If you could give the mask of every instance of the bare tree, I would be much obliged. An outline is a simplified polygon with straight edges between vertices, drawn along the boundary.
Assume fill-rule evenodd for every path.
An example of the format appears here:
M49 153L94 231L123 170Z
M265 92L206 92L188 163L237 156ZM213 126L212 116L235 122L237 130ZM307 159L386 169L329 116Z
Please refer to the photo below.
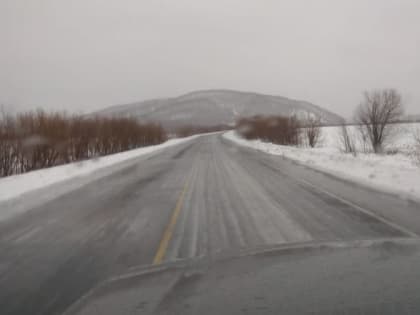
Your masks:
M379 153L382 152L384 143L389 136L392 129L390 124L397 122L401 117L403 113L402 97L398 91L394 89L386 89L382 90L377 90L364 93L364 100L359 106L356 112L356 121L367 135L370 142L375 153Z
M321 139L322 133L321 124L321 120L319 117L315 116L310 113L307 113L304 122L304 135L310 147L315 147Z

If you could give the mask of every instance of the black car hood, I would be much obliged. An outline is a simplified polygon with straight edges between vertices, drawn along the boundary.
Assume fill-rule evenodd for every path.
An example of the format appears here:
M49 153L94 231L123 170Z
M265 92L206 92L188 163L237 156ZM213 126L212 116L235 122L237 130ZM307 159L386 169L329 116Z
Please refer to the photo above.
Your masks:
M256 314L420 314L420 242L414 238L370 241L311 243L273 247L244 252L232 257L220 256L213 258L205 258L190 260L135 270L104 283L75 304L64 314L119 314Z

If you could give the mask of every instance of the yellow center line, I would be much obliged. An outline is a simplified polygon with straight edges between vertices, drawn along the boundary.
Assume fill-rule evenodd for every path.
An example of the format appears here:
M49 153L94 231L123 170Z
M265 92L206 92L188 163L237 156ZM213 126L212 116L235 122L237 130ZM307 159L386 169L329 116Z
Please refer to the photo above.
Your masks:
M181 211L186 192L187 192L189 183L189 178L188 178L178 199L174 210L168 225L165 230L157 251L153 261L153 265L161 264L164 258L170 241L176 225L179 216Z

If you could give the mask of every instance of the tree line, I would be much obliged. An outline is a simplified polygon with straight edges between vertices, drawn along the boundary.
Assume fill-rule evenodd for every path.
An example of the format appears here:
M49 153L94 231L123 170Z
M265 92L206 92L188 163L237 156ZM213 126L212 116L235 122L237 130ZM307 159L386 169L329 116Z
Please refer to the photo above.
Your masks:
M23 173L34 170L106 155L164 142L167 138L166 132L159 124L151 123L140 124L134 118L109 118L97 117L89 118L78 116L69 116L63 113L49 113L41 110L12 115L3 112L0 116L0 177Z

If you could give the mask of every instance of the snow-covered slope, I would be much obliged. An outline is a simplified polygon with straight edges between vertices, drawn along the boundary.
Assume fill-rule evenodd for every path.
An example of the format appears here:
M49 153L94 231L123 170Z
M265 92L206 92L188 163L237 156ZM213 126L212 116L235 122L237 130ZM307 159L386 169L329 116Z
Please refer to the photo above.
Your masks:
M175 127L190 124L205 126L220 125L233 125L238 117L247 117L257 115L288 115L309 112L321 117L324 122L331 124L336 124L342 121L341 117L320 107L308 102L289 99L284 97L266 95L254 93L225 90L209 90L194 92L174 98L152 100L136 103L111 107L92 114L108 116L125 116L135 117L142 121L159 121L166 127Z

